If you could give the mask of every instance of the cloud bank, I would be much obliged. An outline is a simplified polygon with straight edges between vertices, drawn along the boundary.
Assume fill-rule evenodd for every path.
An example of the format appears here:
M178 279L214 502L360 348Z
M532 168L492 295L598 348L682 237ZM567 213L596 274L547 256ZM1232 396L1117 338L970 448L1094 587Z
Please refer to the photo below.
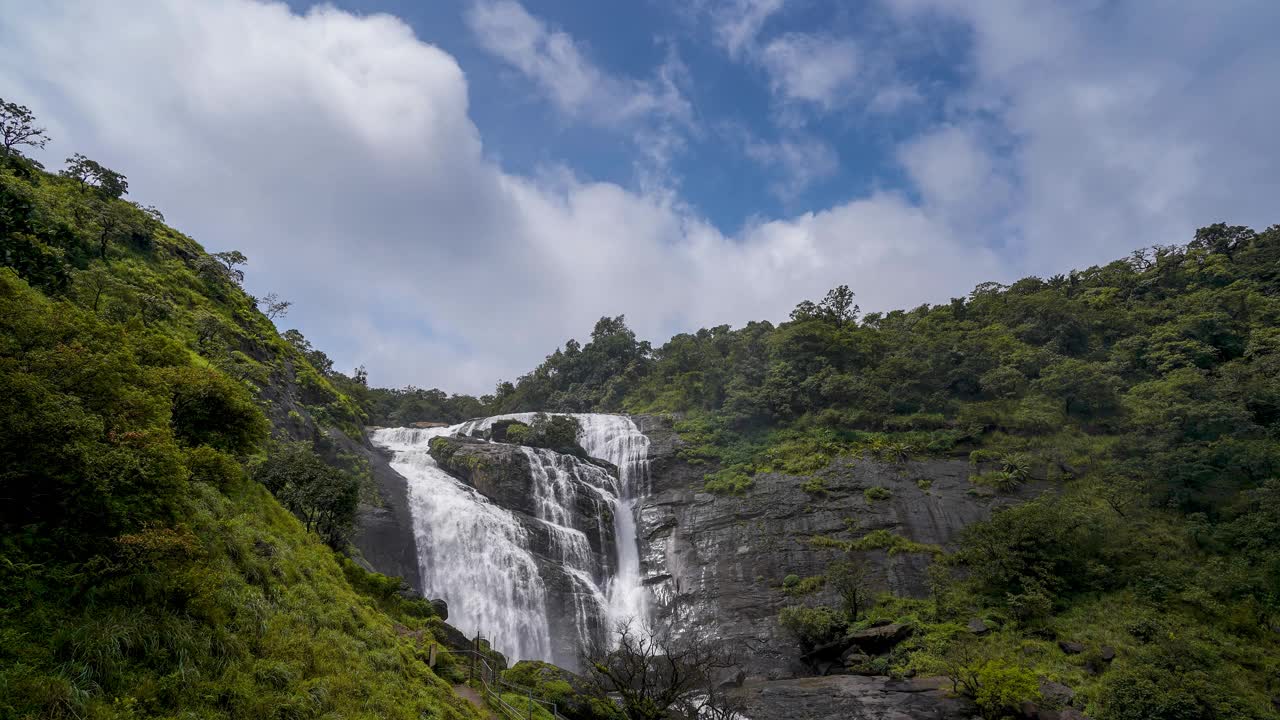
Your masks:
M299 15L283 4L241 0L123 0L117 3L69 0L11 7L0 30L0 95L35 108L55 139L46 162L80 151L128 174L133 197L160 207L172 223L214 250L236 248L250 256L250 291L276 291L297 303L286 325L299 327L343 367L365 364L378 385L418 384L480 393L530 367L569 336L584 336L599 315L625 313L638 334L656 340L704 325L784 318L794 303L848 282L867 310L945 301L984 280L1011 280L1026 271L1053 272L1122 255L1140 245L1184 241L1193 227L1222 218L1264 225L1277 189L1276 143L1258 111L1280 109L1270 82L1278 52L1261 37L1222 55L1246 23L1205 17L1209 36L1178 36L1167 22L1154 27L1170 34L1144 55L1124 35L1152 30L1142 12L1118 19L922 1L893 4L899 23L926 28L962 25L973 30L974 83L954 99L954 114L903 146L898 157L910 185L880 190L790 218L755 218L732 234L710 224L669 189L631 188L581 177L563 167L524 177L494 162L468 112L468 83L463 67L394 16L352 14L324 5ZM577 42L510 1L472 5L467 19L494 52L531 79L565 114L594 124L651 114L690 117L684 97L658 80L634 81L595 69ZM778 3L753 2L751 15L723 41L742 51ZM760 162L807 163L800 147L789 156L758 149ZM1030 43L1028 32L1057 31L1054 43ZM1105 20L1106 37L1091 33Z

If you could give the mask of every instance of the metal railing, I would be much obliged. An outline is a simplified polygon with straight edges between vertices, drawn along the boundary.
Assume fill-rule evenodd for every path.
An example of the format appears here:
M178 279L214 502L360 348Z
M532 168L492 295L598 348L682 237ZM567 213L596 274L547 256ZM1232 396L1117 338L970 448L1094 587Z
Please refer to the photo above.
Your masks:
M510 683L502 679L498 671L489 663L489 659L480 649L481 639L478 635L473 642L473 648L465 653L471 657L470 676L472 683L478 682L483 696L493 709L509 720L533 720L535 708L539 708L556 720L568 720L558 712L556 704L534 696L533 688ZM525 709L518 709L502 697L503 691L524 696Z

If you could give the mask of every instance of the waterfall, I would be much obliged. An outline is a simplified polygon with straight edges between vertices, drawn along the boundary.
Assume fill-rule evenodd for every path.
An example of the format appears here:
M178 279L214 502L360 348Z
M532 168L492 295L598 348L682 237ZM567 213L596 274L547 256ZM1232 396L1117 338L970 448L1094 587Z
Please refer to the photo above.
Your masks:
M401 428L375 430L373 441L395 453L390 466L406 478L424 592L448 601L454 625L472 637L479 632L492 637L501 634L502 651L516 658L545 658L551 655L549 630L546 621L546 593L537 563L528 549L528 533L510 512L494 504L438 467L427 451L431 438L452 433L456 428L409 429Z
M636 498L648 490L648 440L627 416L573 413L580 426L578 441L587 454L618 467L618 477L578 458L543 449L519 447L529 466L527 501L522 508L505 508L441 469L427 452L430 439L441 436L473 437L484 433L496 421L510 418L531 423L534 413L520 413L473 420L446 428L419 429L401 428L376 429L372 442L393 452L392 467L407 479L424 594L448 601L451 622L470 637L481 632L511 660L542 659L573 668L581 651L608 638L617 620L646 620L646 597L640 579L634 508Z
M609 615L611 626L622 621L633 621L645 625L648 616L645 590L641 584L638 542L635 518L635 503L637 498L648 492L648 460L649 440L628 416L578 413L577 418L581 428L579 443L589 455L608 461L619 469L619 511L614 513L617 554L617 570L608 587Z

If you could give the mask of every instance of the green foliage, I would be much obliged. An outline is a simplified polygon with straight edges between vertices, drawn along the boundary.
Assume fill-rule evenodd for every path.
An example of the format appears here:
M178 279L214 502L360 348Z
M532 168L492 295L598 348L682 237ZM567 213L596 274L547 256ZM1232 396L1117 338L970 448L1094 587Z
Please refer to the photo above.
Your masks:
M706 475L704 487L708 492L726 494L740 494L747 491L754 483L753 478L744 472L735 468L727 468Z
M973 694L974 701L986 718L996 719L1006 717L1019 710L1023 702L1039 700L1040 694L1037 677L1028 669L998 660L987 660L975 670L976 684Z
M172 396L171 422L176 439L189 446L206 445L233 453L251 452L267 432L267 421L244 386L212 368L179 367L166 370L162 376Z
M844 631L845 623L841 613L826 606L809 607L803 606L787 606L779 612L779 623L797 638L803 646L811 648L829 641Z
M828 565L826 576L831 587L841 599L841 608L848 622L857 622L872 603L873 598L867 577L868 569L864 561L852 555Z
M308 443L296 442L282 444L272 449L265 460L254 469L254 477L261 483L287 508L301 519L307 530L316 532L327 543L338 550L343 548L353 527L360 493L360 484L357 478L324 462Z
M551 664L538 661L521 661L502 673L503 681L530 691L534 699L553 704L557 713L568 720L623 720L624 715L613 701L596 693L593 688L581 678ZM513 707L522 710L528 710L527 696L517 695L515 700L508 700Z
M939 556L943 551L940 546L916 542L885 529L881 529L870 532L848 545L850 549L863 551L868 550L886 550L890 556L903 552L914 553L927 553Z
M505 441L515 444L526 445L530 444L531 427L525 423L515 422L506 427Z
M128 188L125 176L77 155L62 177L48 174L16 154L14 145L0 159L0 495L0 718L277 717L476 718L477 713L425 665L438 623L428 604L385 594L388 583L354 573L257 483L247 482L244 462L264 448L271 417L279 430L321 435L314 421L358 433L359 409L280 336L235 281L243 257L212 258L193 242L163 225L159 212L121 200ZM333 509L347 507L350 492L298 493L298 506L314 527L334 538ZM335 478L306 458L281 486L287 498L302 476ZM300 376L326 395L322 405L300 404ZM211 261L224 269L213 275L203 270ZM443 652L442 673L452 658Z
M873 486L865 489L863 495L868 504L881 500L886 500L892 497L892 489L881 486Z
M800 597L809 595L821 589L825 584L827 579L825 575L817 575L801 578L795 575L788 575L783 582L783 592L788 595L794 597Z

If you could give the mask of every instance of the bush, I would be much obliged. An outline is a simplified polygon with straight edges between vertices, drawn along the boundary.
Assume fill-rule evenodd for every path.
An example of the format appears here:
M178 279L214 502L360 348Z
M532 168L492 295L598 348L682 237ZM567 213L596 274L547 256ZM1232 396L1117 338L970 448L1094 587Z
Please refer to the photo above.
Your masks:
M531 432L531 428L526 424L518 422L514 422L506 427L505 441L511 443L524 445L529 443Z
M846 626L842 614L827 606L808 607L802 606L790 606L782 609L779 614L779 623L789 631L806 647L814 647L830 641L843 632Z
M994 659L985 662L976 671L977 688L972 697L985 717L993 720L1004 717L1019 710L1022 702L1039 700L1040 696L1038 680L1034 672L1028 669L1010 664L1002 660Z
M800 578L795 575L789 575L784 579L783 586L784 593L790 596L797 597L808 595L813 593L822 588L826 581L825 575L817 575Z
M753 478L745 472L736 468L726 468L704 476L704 489L709 492L723 494L742 494L753 485Z
M876 501L889 499L892 495L891 489L881 486L873 486L864 490L864 499L870 504Z
M171 418L174 434L180 441L189 446L208 445L215 448L235 453L246 453L252 450L266 437L268 425L265 417L258 408L247 388L212 368L181 367L166 370L164 376L172 396L172 413Z
M332 548L343 548L353 527L360 491L359 479L325 463L307 443L285 443L274 448L265 461L255 468L254 477L276 496L282 504L302 520L307 530L317 532Z

